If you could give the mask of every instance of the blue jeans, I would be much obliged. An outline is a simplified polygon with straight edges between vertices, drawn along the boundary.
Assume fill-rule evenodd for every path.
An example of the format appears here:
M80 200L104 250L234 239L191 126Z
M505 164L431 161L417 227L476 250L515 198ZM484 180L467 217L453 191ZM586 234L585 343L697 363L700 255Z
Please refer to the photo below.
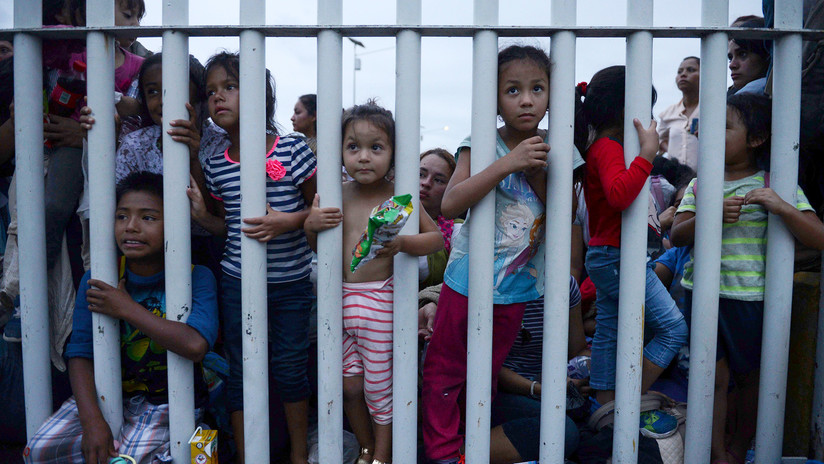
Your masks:
M587 250L586 261L587 271L596 288L596 332L592 343L591 387L597 390L615 390L615 384L618 316L620 249L609 246L592 246ZM644 348L644 357L659 367L665 368L683 345L687 343L687 325L681 312L650 266L646 266L644 322L653 333L653 338Z
M541 401L522 395L499 392L492 401L492 426L502 425L505 434L524 460L537 460L538 456L540 440L540 417ZM579 429L572 419L566 416L564 451L565 458L569 456L576 450L579 443Z
M307 399L311 393L307 373L309 316L313 298L312 287L308 277L297 281L268 285L268 318L269 366L275 385L283 402L297 402ZM220 282L221 288L221 321L223 325L225 343L224 347L228 358L230 371L226 387L227 397L227 413L243 409L243 393L241 280L224 273Z

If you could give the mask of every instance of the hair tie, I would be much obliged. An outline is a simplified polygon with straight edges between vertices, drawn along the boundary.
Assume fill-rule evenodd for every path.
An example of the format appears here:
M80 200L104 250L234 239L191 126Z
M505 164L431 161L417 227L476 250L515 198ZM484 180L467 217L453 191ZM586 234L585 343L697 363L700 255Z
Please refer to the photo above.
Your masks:
M587 83L583 81L579 83L578 83L576 87L580 92L582 96L586 96L587 88Z

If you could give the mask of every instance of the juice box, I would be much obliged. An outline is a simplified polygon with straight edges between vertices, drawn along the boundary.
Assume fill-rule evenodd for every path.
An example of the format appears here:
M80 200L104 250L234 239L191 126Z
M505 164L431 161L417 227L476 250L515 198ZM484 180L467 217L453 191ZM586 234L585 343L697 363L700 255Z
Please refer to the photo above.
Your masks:
M205 430L201 427L197 427L194 433L189 441L191 453L191 464L218 464L218 443L217 430Z

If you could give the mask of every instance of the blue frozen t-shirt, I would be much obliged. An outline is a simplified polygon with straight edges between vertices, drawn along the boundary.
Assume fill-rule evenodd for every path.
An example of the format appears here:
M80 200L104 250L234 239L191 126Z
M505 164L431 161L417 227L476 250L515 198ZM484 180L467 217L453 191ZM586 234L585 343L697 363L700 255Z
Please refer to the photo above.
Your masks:
M493 273L493 303L500 304L527 302L538 298L544 294L544 244L546 213L545 206L529 185L523 172L516 172L503 179L495 188L495 249ZM443 280L450 288L463 295L468 295L469 265L469 234L473 223L470 215L452 240L452 250ZM498 133L496 148L496 159L506 156L510 151ZM585 163L576 149L573 153L573 169ZM470 148L471 140L469 136L459 145L456 155L456 159L463 148ZM550 157L561 155L550 153Z
M154 404L168 403L167 354L165 350L136 328L124 321L120 321L121 371L123 391L126 396L143 394ZM186 322L203 337L211 349L217 337L218 325L216 282L210 270L203 266L194 266L192 270L192 310ZM89 285L90 272L86 272L78 289L73 319L73 331L65 354L66 358L81 357L93 359L92 326L92 314L89 310L86 295ZM139 276L126 269L124 276L126 283L126 290L133 300L157 316L166 318L165 298L165 272L149 276ZM195 368L195 386L198 403L205 399L206 392L201 370Z

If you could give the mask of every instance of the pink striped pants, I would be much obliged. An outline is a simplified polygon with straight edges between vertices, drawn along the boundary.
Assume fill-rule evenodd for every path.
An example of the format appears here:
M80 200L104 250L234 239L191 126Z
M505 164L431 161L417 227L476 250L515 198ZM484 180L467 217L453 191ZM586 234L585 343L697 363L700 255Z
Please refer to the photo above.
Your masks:
M343 283L343 377L363 376L365 400L373 420L380 425L386 425L392 423L392 362L393 280L392 276L384 282Z

